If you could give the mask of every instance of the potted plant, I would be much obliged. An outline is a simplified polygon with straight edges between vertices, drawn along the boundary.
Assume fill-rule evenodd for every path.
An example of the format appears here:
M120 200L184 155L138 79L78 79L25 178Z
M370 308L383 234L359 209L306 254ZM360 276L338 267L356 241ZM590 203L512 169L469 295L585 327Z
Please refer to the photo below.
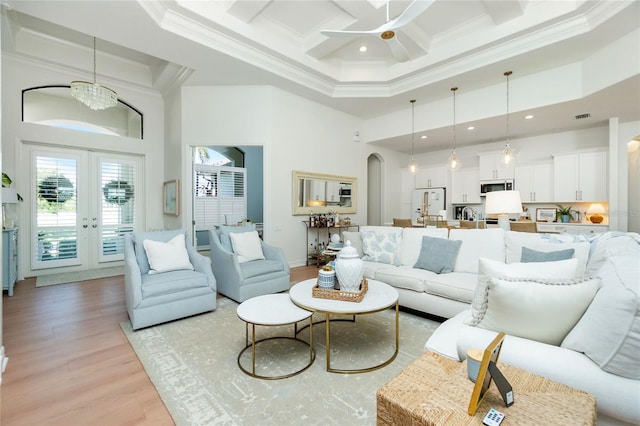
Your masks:
M558 220L564 223L567 223L573 220L573 212L577 213L577 211L572 209L571 206L567 206L557 205L557 207L556 216Z

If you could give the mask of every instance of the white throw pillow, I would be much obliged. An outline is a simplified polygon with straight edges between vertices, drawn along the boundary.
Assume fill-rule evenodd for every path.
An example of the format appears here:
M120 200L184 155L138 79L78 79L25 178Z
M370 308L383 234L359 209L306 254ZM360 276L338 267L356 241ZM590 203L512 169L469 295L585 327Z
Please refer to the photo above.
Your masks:
M547 239L537 236L541 234L528 234L532 237L519 235L523 233L511 232L507 232L505 237L506 247L506 263L521 262L522 247L526 247L533 250L541 252L553 252L566 249L574 249L573 258L578 259L578 267L576 271L576 277L580 277L584 276L589 256L590 244L587 242L565 243L561 242L551 242Z
M553 262L535 263L513 263L507 264L493 260L484 258L479 258L478 279L471 307L472 317L468 319L467 324L474 326L478 325L480 312L486 308L488 294L487 289L490 278L495 277L524 278L541 279L567 279L575 277L578 261L577 259L571 259Z
M149 262L150 268L149 274L153 274L178 270L194 270L193 266L190 262L188 253L186 247L184 234L179 234L167 242L156 241L149 239L143 240L143 245Z
M250 231L252 232L232 233L229 234L231 241L234 253L237 254L239 263L249 262L255 260L265 259L262 249L261 242L257 231Z
M623 255L611 257L607 259L605 264L600 270L603 287L599 290L589 307L578 323L565 338L561 346L583 353L591 359L603 370L617 375L634 379L640 379L640 296L640 257Z
M600 278L592 277L584 280L535 280L504 278L491 278L488 285L488 302L485 309L480 312L478 326L487 329L558 346L578 322L589 306L600 286Z

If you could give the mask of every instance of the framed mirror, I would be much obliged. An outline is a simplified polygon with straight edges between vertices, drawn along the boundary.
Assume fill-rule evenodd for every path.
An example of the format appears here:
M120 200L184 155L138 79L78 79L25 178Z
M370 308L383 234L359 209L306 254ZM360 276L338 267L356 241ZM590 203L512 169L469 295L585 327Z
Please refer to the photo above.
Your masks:
M355 214L357 211L357 178L342 176L321 174L298 171L293 171L292 182L292 208L293 215L306 215L332 212L341 214L345 213Z

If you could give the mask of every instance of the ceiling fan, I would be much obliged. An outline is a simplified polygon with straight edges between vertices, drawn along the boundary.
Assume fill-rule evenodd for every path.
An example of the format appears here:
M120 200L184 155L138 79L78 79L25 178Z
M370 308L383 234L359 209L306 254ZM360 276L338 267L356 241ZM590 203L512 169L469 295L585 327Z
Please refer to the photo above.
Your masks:
M389 0L387 3L387 22L375 29L371 30L322 30L321 33L328 36L345 37L359 37L371 35L379 37L386 41L394 57L400 62L407 62L410 58L409 53L402 43L395 36L397 31L409 23L432 5L435 0L415 0L395 19L389 22Z

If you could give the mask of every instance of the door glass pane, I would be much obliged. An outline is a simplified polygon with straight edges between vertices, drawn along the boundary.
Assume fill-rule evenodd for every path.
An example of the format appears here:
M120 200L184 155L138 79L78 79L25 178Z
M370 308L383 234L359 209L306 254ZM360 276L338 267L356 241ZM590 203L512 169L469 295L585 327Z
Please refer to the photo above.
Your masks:
M36 213L35 217L36 227L36 239L35 262L51 262L77 259L78 255L77 250L77 161L73 159L36 156Z
M101 200L100 207L101 225L101 256L117 256L122 257L124 250L124 235L133 231L135 222L135 168L133 164L111 161L100 161Z

